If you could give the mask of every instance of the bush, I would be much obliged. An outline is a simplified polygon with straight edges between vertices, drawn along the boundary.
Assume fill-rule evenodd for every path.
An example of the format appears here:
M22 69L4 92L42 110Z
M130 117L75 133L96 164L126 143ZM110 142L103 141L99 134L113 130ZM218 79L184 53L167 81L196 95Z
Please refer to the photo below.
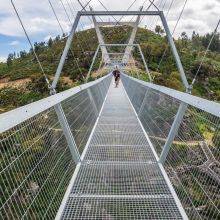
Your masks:
M39 75L34 75L36 76L31 76L31 83L28 84L27 89L31 91L39 94L43 94L47 93L48 95L49 91L48 86L44 77L45 76Z
M203 79L208 76L214 76L219 73L220 73L220 69L218 69L216 65L210 60L209 59L205 59L201 66L200 70L198 74L198 77L201 79ZM192 65L190 71L193 75L194 76L197 72L197 71L200 66L201 60L196 60Z

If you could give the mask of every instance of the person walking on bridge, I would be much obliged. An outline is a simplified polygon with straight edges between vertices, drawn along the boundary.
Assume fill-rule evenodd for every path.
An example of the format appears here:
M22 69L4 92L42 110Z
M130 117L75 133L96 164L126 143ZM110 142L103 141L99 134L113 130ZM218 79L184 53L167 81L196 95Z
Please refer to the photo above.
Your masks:
M113 72L113 73L115 80L115 87L117 88L119 84L120 78L120 70L119 72L117 65L115 69Z

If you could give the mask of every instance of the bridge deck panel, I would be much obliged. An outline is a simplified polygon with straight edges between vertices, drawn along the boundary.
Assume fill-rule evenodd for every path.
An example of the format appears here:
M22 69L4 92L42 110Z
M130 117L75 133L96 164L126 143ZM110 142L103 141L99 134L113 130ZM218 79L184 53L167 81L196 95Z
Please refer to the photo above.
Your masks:
M143 130L139 122L122 84L116 89L112 83L110 87L101 113L82 162L73 184L70 194L62 215L62 219L144 219L182 219L181 215L168 185L159 167Z

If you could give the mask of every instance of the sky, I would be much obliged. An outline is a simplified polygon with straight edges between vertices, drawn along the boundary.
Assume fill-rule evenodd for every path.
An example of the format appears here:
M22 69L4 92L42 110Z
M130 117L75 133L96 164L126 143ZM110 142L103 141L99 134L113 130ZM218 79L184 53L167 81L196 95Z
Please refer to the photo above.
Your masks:
M51 36L52 38L61 33L61 31L49 4L48 0L13 0L19 13L32 42L47 41ZM173 37L178 38L182 32L186 32L188 36L191 36L193 30L200 34L204 34L213 31L220 17L220 0L188 0L183 14L175 32ZM0 0L0 61L5 61L9 53L14 52L18 52L22 50L29 50L30 47L25 37L12 6L9 0ZM74 14L82 8L77 0L50 0L56 12L62 26L65 32L69 32L71 24L74 20ZM170 30L172 31L175 25L181 10L186 0L154 0L156 6L164 10ZM127 10L134 0L95 0L91 0L90 5L95 10L103 10L103 6L99 3L101 1L108 10ZM156 24L160 24L159 19L146 17L141 21L141 26L146 26L151 29L154 29ZM140 6L144 3L144 10L150 4L148 0L136 0L135 4L128 10L139 10ZM92 26L91 22L87 17L81 21L81 26L79 26L79 30L88 28ZM68 14L69 18L67 16L62 6L61 1L63 2ZM173 3L168 15L167 11L172 1ZM88 0L80 0L84 6ZM153 6L149 10L156 10ZM122 18L125 20L130 20L130 18ZM104 18L108 20L113 18Z

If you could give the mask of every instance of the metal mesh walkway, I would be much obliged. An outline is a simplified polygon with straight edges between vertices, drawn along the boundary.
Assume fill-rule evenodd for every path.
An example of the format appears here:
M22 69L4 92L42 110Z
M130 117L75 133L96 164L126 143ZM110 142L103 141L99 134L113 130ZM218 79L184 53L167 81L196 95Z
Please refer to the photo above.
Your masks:
M127 96L122 84L116 89L112 83L110 87L105 101L93 133L92 133L90 141L82 157L82 162L76 172L62 215L62 219L153 219L183 219L171 190L164 175L156 161L156 157L151 148L135 112Z

